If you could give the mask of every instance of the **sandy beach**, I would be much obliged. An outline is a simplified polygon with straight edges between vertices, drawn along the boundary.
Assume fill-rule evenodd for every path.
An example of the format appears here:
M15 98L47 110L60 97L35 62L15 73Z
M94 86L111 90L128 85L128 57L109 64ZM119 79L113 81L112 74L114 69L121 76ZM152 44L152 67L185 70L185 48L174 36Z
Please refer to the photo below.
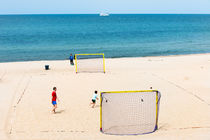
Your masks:
M0 89L1 93L0 102L0 140L129 140L146 139L163 140L170 139L175 140L179 139L186 140L210 140L210 71L210 54L199 54L195 55L171 56L148 57L128 58L105 59L106 73L75 73L75 67L69 65L69 60L57 61L40 61L24 62L0 63ZM94 109L89 106L92 95L95 90L102 91L137 90L146 90L151 87L160 91L162 96L160 101L159 124L159 129L153 133L144 135L124 136L107 135L100 132L100 113L99 101ZM56 114L51 113L52 108L51 101L51 94L53 86L57 86L57 95L60 100ZM50 70L45 70L43 66L47 64L50 66Z

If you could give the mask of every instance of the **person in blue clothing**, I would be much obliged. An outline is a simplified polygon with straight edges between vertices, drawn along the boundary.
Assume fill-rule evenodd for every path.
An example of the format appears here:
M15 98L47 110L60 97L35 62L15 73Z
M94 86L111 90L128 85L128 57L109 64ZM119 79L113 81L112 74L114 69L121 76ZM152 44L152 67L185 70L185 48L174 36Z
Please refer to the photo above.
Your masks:
M97 91L95 91L92 97L92 102L89 104L93 106L91 107L94 108L96 103L96 99L97 101L98 99Z
M73 54L70 54L69 61L70 59L70 64L73 65L74 65L73 59L75 58L71 55Z

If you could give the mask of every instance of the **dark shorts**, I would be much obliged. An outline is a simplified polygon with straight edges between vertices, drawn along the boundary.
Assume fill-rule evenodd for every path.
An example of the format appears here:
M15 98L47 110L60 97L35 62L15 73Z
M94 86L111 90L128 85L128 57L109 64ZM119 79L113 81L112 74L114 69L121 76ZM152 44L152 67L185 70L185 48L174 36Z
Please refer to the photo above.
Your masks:
M74 64L73 60L70 60L70 64L73 65L74 65Z
M92 102L95 103L97 101L93 99L92 98Z
M56 101L52 101L52 104L55 105L57 104Z

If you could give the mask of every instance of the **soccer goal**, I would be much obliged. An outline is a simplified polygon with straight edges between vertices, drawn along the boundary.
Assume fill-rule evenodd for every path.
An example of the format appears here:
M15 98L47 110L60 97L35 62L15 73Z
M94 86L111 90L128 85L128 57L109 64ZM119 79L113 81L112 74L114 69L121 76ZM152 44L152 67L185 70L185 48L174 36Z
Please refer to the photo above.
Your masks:
M97 53L95 54L75 54L75 59L76 73L81 72L104 72L105 74L105 58L103 53Z
M101 92L100 97L100 131L106 134L125 135L129 135L144 134L154 132L158 127L158 118L160 98L161 96L160 92L156 90L145 90L141 91L117 91L105 92Z

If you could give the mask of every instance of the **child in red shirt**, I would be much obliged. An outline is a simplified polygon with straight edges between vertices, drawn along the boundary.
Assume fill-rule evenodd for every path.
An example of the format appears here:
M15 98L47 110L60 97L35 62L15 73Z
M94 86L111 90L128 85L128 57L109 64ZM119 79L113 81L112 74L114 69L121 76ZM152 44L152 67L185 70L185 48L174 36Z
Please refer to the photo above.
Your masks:
M53 113L56 113L55 110L57 108L57 104L56 99L58 99L56 93L57 88L55 87L53 87L52 98L53 110L52 109Z

